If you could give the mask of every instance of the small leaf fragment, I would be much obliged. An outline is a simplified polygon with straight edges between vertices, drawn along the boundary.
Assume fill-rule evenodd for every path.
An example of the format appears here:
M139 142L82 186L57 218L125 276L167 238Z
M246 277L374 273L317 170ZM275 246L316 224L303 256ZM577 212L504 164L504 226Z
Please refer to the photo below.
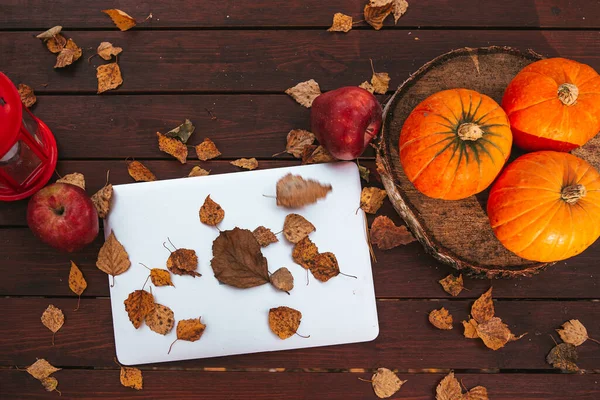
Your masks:
M303 154L302 164L309 164L326 163L338 161L333 155L332 156L329 152L324 146L320 145L313 149L310 154Z
M206 176L209 175L210 172L198 166L194 166L188 175L188 177Z
M115 47L109 42L101 42L97 49L97 54L103 59L107 61L109 61L112 57L117 55L121 53L123 49L120 47Z
M389 87L389 83L390 79L389 74L385 72L373 72L371 80L371 84L375 93L380 94L386 94Z
M405 0L393 0L393 6L392 10L394 17L395 24L398 24L397 23L401 16L405 14L407 10L409 5L407 1Z
M301 158L305 148L313 144L315 140L315 135L311 132L305 130L299 129L293 129L288 133L287 137L286 152L292 155L296 158Z
M189 138L195 130L195 127L189 119L186 119L182 124L171 130L164 135L171 138L175 138L179 140L183 143L186 144Z
M447 376L443 378L436 388L436 400L462 400L462 390L460 384L454 376L454 372L450 372Z
M507 325L503 323L501 319L497 317L493 317L490 319L477 325L476 330L478 335L487 347L493 350L497 350L505 346L505 344L509 342L513 336Z
M284 222L283 233L285 237L289 242L293 243L297 243L306 237L317 228L311 223L302 216L301 215L292 213L287 215Z
M97 268L106 273L114 277L123 273L129 269L131 265L128 254L124 247L117 239L113 231L112 230L99 252L96 264Z
M106 10L102 10L102 12L108 15L112 20L117 27L122 31L126 31L137 25L135 19L126 13L118 9L108 9Z
M174 317L174 313L169 307L156 303L151 311L147 315L145 319L146 323L151 330L159 334L164 335L168 334L174 326L175 321Z
M386 216L381 215L376 217L371 226L370 235L371 243L375 245L382 250L388 250L399 246L408 244L416 240L412 234L407 230L406 226L396 226L390 218Z
M294 280L293 276L289 270L285 267L281 267L272 274L271 273L270 280L271 284L277 289L286 292L288 292L292 290L294 286Z
M327 31L334 32L342 32L346 33L350 31L352 27L353 20L351 16L343 14L343 13L334 13L332 25Z
M57 34L57 35L51 38L46 41L46 46L48 50L54 54L60 53L65 47L67 43L67 39L62 35L61 34Z
M196 153L199 160L204 161L215 158L221 155L221 152L217 148L214 142L210 138L205 138L203 142L195 146Z
M373 94L375 90L375 89L371 83L367 81L363 81L359 86L359 87L368 91Z
M150 272L151 281L154 285L158 287L167 286L175 286L172 282L170 271L166 270L157 268L152 268Z
M372 376L371 380L374 392L380 398L388 398L392 396L399 391L403 384L407 382L406 380L402 381L398 377L394 372L386 368L378 368L376 373Z
M178 160L181 164L185 164L187 160L188 152L187 146L178 139L172 138L157 132L158 144L160 150L172 156Z
M266 247L273 243L277 243L279 240L271 230L263 226L258 226L253 232L254 236L261 247Z
M383 26L384 21L392 11L393 7L393 3L392 0L383 1L371 0L370 3L365 5L364 10L364 17L365 21L369 24L376 30L380 30Z
M254 158L241 158L230 162L232 165L249 170L253 170L257 168L258 166L258 161Z
M52 38L60 33L62 29L62 26L54 26L46 31L39 34L35 37L37 38L45 41Z
M177 332L177 338L171 345L168 352L169 354L174 343L178 340L182 340L192 342L199 340L203 334L206 328L206 325L200 322L200 318L180 320L177 325L176 334Z
M316 279L322 282L326 282L330 279L340 274L340 271L337 259L333 253L329 252L321 253L316 255L308 262L310 271L315 278Z
M486 388L482 386L476 386L470 390L463 396L462 400L489 400L488 394Z
M366 182L368 183L370 179L370 169L362 165L358 165L359 173L360 177Z
M306 108L310 108L315 98L319 96L321 92L319 85L313 78L309 80L304 82L299 83L295 86L287 89L285 93L289 95L300 104Z
M136 290L129 294L128 298L124 302L125 308L130 320L135 328L138 329L144 321L146 317L154 308L155 304L153 295L145 290Z
M302 314L301 312L292 308L284 306L270 309L268 319L270 330L281 339L286 339L294 335L297 331L301 322Z
M132 161L128 163L128 172L131 177L136 181L148 182L152 181L156 181L156 176L144 165L138 161Z
M62 368L57 368L53 366L48 362L44 359L38 359L35 363L29 366L26 370L30 375L39 380L41 380L48 377Z
M583 324L577 319L573 319L564 323L561 328L556 330L559 335L564 342L571 344L575 346L579 346L585 342L589 338L587 330Z
M360 204L360 208L364 210L366 213L375 214L379 209L382 205L387 195L386 191L375 187L364 187L361 193Z
M78 301L77 308L74 310L78 310L81 296L84 291L87 287L87 283L81 271L75 263L71 260L71 267L69 275L69 287L75 294L79 296Z
M289 208L297 208L314 203L318 200L325 197L332 189L331 185L323 185L316 181L312 180L306 180L300 176L289 173L277 181L276 190L277 205Z
M64 183L73 185L79 187L85 191L85 179L83 174L75 172L75 173L68 174L57 180L56 183Z
M131 367L126 367L122 366L120 372L120 381L123 386L132 388L140 391L143 387L143 380L142 371L137 368Z
M37 99L33 90L31 87L25 84L22 83L18 85L18 90L21 100L23 104L26 108L30 108L31 107L36 103Z
M108 183L91 197L91 199L96 209L98 216L102 219L106 218L110 210L111 202L112 198L113 190L112 184Z
M547 363L552 365L554 368L558 368L566 372L578 372L580 368L576 365L578 358L577 347L569 343L562 343L555 346L549 353L546 358Z
M471 310L471 314L474 319L480 324L485 322L489 320L493 317L495 313L494 304L492 298L492 287L487 291L476 300L472 306Z
M208 195L205 200L199 211L200 221L205 224L211 226L215 226L221 222L224 219L225 213L221 206L210 198L210 195Z
M303 239L296 243L293 249L292 256L293 260L304 268L309 270L310 266L310 262L315 256L319 254L317 246L312 242L308 236L303 238Z
M99 94L109 90L115 89L121 85L123 81L119 65L115 61L114 63L104 64L97 67L97 75L98 85L97 94Z
M453 320L452 316L448 310L443 307L438 310L434 310L429 313L429 321L432 325L441 330L450 330L454 327L452 326Z
M462 321L462 323L464 327L464 335L466 338L475 339L479 338L479 336L477 332L477 327L478 323L473 319L471 319L467 322L468 321Z
M56 391L60 393L61 392L57 389L58 383L57 379L54 377L50 376L45 378L40 379L40 381L46 391L51 392L56 390Z
M463 283L463 278L461 273L458 277L451 274L446 277L438 281L445 291L452 296L458 296L463 289L464 288Z
M176 275L187 275L195 277L199 277L202 275L196 271L198 264L198 258L194 250L190 249L181 248L176 250L172 252L167 260L166 265L170 272Z
M53 333L52 340L52 345L54 345L54 336L59 329L63 326L64 322L64 315L62 311L58 308L51 304L50 304L44 312L41 317L41 321L45 327L46 327Z

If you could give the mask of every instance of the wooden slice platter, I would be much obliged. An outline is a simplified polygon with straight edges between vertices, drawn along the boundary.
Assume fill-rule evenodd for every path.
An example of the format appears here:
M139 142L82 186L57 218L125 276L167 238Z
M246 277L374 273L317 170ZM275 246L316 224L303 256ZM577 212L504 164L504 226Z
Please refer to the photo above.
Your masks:
M426 250L438 260L470 274L488 278L529 276L552 264L534 262L523 259L504 248L494 235L485 210L489 190L463 200L449 201L430 198L420 193L406 177L399 160L398 147L400 132L405 120L413 109L423 100L435 92L453 88L467 88L486 94L500 103L505 89L514 76L525 66L543 57L533 51L523 52L508 47L459 48L436 58L423 66L400 86L385 107L383 128L377 154L378 169L391 202ZM573 153L600 169L600 135ZM521 154L515 147L509 162Z

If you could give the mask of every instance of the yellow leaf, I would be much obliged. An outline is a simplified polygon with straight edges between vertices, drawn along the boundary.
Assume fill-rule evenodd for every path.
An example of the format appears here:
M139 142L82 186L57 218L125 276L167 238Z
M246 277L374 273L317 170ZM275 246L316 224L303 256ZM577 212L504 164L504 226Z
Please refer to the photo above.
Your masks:
M123 81L119 66L116 62L114 63L105 64L97 67L97 74L98 86L97 93L99 94L109 90L115 89L121 85Z
M510 331L507 325L503 323L501 319L497 317L492 317L491 319L477 325L476 330L478 335L487 347L493 350L497 350L501 348L515 336Z
M448 310L443 307L438 310L434 310L429 313L429 320L432 325L439 329L444 330L451 330L452 328L453 319L451 314L449 314Z
M302 313L299 311L289 307L282 306L275 308L270 308L268 318L270 330L281 339L286 339L294 335L297 331L301 322Z
M165 286L175 286L172 282L170 271L166 270L157 268L153 268L150 272L151 280L154 285L158 287Z
M374 93L375 89L372 84L367 81L365 81L359 85L359 87L364 89L370 92L370 93Z
M289 132L287 136L286 152L292 155L296 158L302 157L303 152L306 147L312 145L315 140L315 135L308 131L300 129L294 129Z
M119 47L115 47L109 42L101 42L98 48L97 49L97 54L102 58L105 60L109 61L112 57L117 55L121 53L123 49Z
M63 326L64 322L64 315L62 311L58 308L53 305L49 305L42 315L41 318L43 325L47 327L53 333L52 340L52 345L54 345L54 337L57 331Z
M454 373L450 372L447 376L443 378L436 388L436 400L462 400L462 390L458 380L454 377Z
M304 268L306 269L310 269L310 262L313 258L319 254L317 246L312 242L308 236L303 238L303 239L296 243L293 249L292 256L293 260Z
M575 346L579 346L589 339L596 342L594 339L589 338L586 327L577 319L573 319L564 323L561 328L556 330L564 342L571 344Z
M479 336L477 332L477 323L474 319L470 319L467 323L467 321L462 321L462 323L464 327L464 336L467 338L475 339L480 337Z
M221 206L210 198L210 195L208 195L205 200L199 211L200 221L205 224L212 226L216 226L218 224L224 219L225 213Z
M44 359L38 359L35 363L25 369L30 375L39 380L41 380L48 377L61 369L53 366L48 362Z
M339 12L334 14L332 26L327 31L334 32L342 32L346 33L352 29L352 25L353 21L352 17Z
M57 60L54 68L62 68L71 64L79 59L82 55L82 49L78 47L72 39L68 39L66 43L64 48L61 49L57 57Z
M399 391L403 384L407 382L406 380L404 381L400 380L396 374L392 371L386 368L378 368L376 373L372 376L371 380L374 392L380 398L388 398L392 396Z
M463 396L463 400L489 400L488 394L486 388L482 386L476 386L470 390Z
M56 183L62 183L69 184L80 187L81 189L85 190L85 179L83 174L75 172L75 173L68 174L57 180Z
M392 0L371 0L370 4L365 5L364 10L364 15L365 21L371 25L375 30L380 30L383 26L384 21L392 11L393 7L393 3Z
M315 278L321 282L326 282L330 279L340 274L339 265L337 259L333 253L329 252L321 253L314 256L308 263L310 271Z
M157 133L159 149L164 152L176 158L181 164L185 164L187 160L188 152L187 146L178 139L168 137L158 132Z
M72 291L79 296L77 307L75 310L79 310L79 303L81 295L87 287L87 283L81 271L75 263L71 260L71 267L69 277L69 286Z
M117 239L113 231L112 230L109 236L99 251L98 258L96 264L97 268L106 273L114 277L123 273L129 269L131 265L128 254L124 247Z
M142 371L136 368L130 367L121 367L120 374L120 381L123 386L133 388L140 391L143 387L143 380Z
M210 172L198 166L194 166L188 175L188 177L205 176L209 175Z
M315 148L316 149L311 149L310 154L303 154L302 160L302 164L310 164L325 163L334 162L338 160L332 155L329 152L324 146L320 145ZM306 151L310 146L305 148Z
M231 164L238 167L250 170L255 170L258 166L258 161L254 158L240 158L240 159L233 161L229 162Z
M46 45L49 51L55 54L60 53L65 47L67 43L67 39L62 35L61 34L57 34L57 35L51 38L46 41Z
M126 31L137 25L135 19L126 13L118 9L108 9L106 10L102 10L102 12L110 16L110 17L118 28L122 31Z
M319 85L313 78L309 80L304 82L299 83L295 86L287 89L285 93L289 95L300 104L306 108L310 108L315 98L319 96L321 92Z
M458 296L463 289L464 288L463 283L463 279L462 274L456 277L451 274L446 277L438 281L447 293L453 296Z
M217 148L214 142L210 138L205 138L203 142L195 146L196 153L199 160L204 161L215 158L221 155L221 152Z
M18 91L22 102L25 107L30 108L36 103L37 99L33 90L30 86L22 83L18 85Z
M152 294L144 290L135 290L134 292L130 293L128 297L124 302L125 308L130 320L135 328L138 329L144 321L146 317L154 308L154 298Z
M177 332L177 338L171 345L168 352L169 354L174 343L178 340L182 340L192 342L199 340L202 336L206 328L205 324L201 323L200 318L192 319L180 320L177 325L176 334Z
M131 177L136 181L141 181L148 182L156 180L156 176L145 166L141 162L137 161L128 162L128 172Z
M62 393L57 389L58 383L57 379L54 377L50 377L52 376L41 379L40 380L40 381L45 389L45 390L49 392L56 391L60 394Z
M495 313L494 304L492 298L492 288L491 288L477 299L472 306L471 310L471 314L474 319L480 324L485 322L489 320L493 317Z
M405 0L393 0L393 6L392 10L394 17L395 24L398 24L397 23L401 16L405 14L409 5L407 1Z
M382 205L387 195L386 191L375 187L366 187L362 189L360 201L360 208L364 210L366 213L375 214L379 209Z

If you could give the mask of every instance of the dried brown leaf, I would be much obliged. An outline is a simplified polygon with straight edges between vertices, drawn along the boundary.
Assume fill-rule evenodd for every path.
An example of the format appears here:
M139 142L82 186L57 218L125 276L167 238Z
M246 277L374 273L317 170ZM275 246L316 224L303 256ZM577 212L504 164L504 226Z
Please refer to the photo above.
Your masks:
M122 366L120 372L120 381L123 386L132 388L140 391L143 387L143 380L142 371L136 368L132 367L126 367Z
M131 265L127 251L117 239L113 231L112 230L99 252L96 264L97 268L106 273L114 277L123 273L129 269Z
M147 315L145 319L146 323L151 330L159 334L164 335L168 334L174 326L174 313L169 307L156 303L151 311Z
M91 199L96 209L99 218L104 219L108 214L110 210L111 202L112 198L113 190L112 184L108 183L91 197Z
M62 68L67 66L78 60L82 55L82 49L78 47L72 39L68 39L66 43L64 48L61 49L57 57L57 60L54 68Z
M30 375L39 380L41 380L48 377L62 368L57 368L53 366L48 362L44 359L38 359L35 363L29 366L26 370Z
M126 31L137 25L135 19L126 13L118 9L108 9L106 10L102 10L102 12L108 15L112 20L117 27L122 31Z
M22 102L25 107L30 108L36 103L37 99L33 90L30 86L22 83L18 85L18 91Z
M281 339L286 339L294 335L297 331L301 322L302 314L301 312L292 308L284 306L270 309L268 318L270 330Z
M255 170L258 166L258 161L254 158L241 158L230 162L230 165L231 164L238 167L250 170Z
M60 391L57 389L58 383L58 382L56 378L52 376L41 379L40 380L40 381L46 391L51 392L56 390L60 395Z
M171 253L166 263L167 268L175 275L186 275L195 277L199 277L202 275L196 271L198 264L198 258L194 250L190 249L180 248L182 249L177 249Z
M346 33L352 29L353 18L350 16L339 12L334 14L333 19L332 26L327 31L334 32L342 32Z
M124 302L125 308L130 320L135 328L138 329L144 321L146 317L154 308L155 304L153 295L145 290L136 290L129 294L128 298Z
M253 232L254 236L261 247L266 247L271 244L279 241L273 232L269 229L263 226L258 226Z
M388 398L392 396L399 391L403 384L407 382L406 380L404 381L400 380L396 374L392 371L386 368L378 368L376 373L372 376L371 380L374 392L380 398Z
M482 386L476 386L470 390L463 396L463 400L489 400L488 394L486 388Z
M170 271L166 270L157 268L150 269L150 277L153 284L158 287L167 286L175 286L172 282Z
M360 165L358 165L359 173L360 177L366 182L368 183L370 179L370 169L364 166Z
M297 243L306 237L317 228L311 223L302 216L301 215L292 213L287 215L284 222L283 233L285 237L289 242L293 243Z
M236 228L232 230L222 231L213 243L213 257L211 264L216 279L225 284L239 288L249 288L261 285L269 282L268 268L267 259L262 255L260 246L251 231L244 229Z
M79 304L80 298L82 294L87 287L87 283L81 271L75 263L71 260L71 267L69 277L69 287L73 292L79 296L77 307L75 310L79 309Z
M447 376L443 378L436 388L436 400L462 400L462 390L460 384L454 376L454 372L450 372Z
M271 273L270 280L271 284L277 289L283 291L288 292L292 290L294 286L294 280L293 276L289 270L285 267L281 267L272 274Z
M306 108L310 108L315 98L319 96L321 92L319 85L314 79L310 79L310 80L303 82L297 84L297 85L286 90L285 93L289 95L300 104Z
M123 49L119 47L115 47L109 42L101 42L97 49L97 54L103 59L109 61L112 57L117 55L121 53Z
M471 319L467 322L468 321L462 321L462 323L464 327L464 336L467 338L474 339L479 338L479 336L477 332L477 327L478 323L473 319Z
M221 152L217 148L214 142L210 138L205 138L203 142L195 146L196 153L199 160L204 161L215 158L221 155Z
M60 33L62 29L62 26L54 26L46 31L39 34L35 37L37 38L45 41L52 38Z
M547 363L552 365L554 368L558 368L566 372L578 372L579 368L576 364L578 360L578 355L576 346L569 343L562 343L555 346L549 353L546 358Z
M276 189L277 205L289 208L298 208L310 204L315 203L318 199L326 197L332 189L331 185L323 185L316 181L312 180L305 180L300 176L289 173L277 181Z
M333 155L332 156L326 148L321 145L317 146L311 153L306 155L303 154L302 164L309 164L326 163L338 161ZM305 148L306 149L309 147Z
M77 172L75 173L68 174L57 180L56 183L62 183L69 184L80 187L81 189L85 190L85 179L83 174Z
M188 177L205 176L209 175L210 172L198 166L194 166L188 175Z
M305 130L299 129L294 129L289 132L287 136L286 152L292 155L296 158L301 158L305 148L313 144L315 140L315 135L311 132Z
M375 90L375 89L371 83L367 81L363 81L359 86L359 87L368 91L373 94Z
M296 243L293 249L292 256L293 260L304 268L309 270L310 266L310 262L315 256L319 254L317 246L312 242L308 236Z
M474 319L480 324L485 322L489 320L493 317L495 313L494 304L492 298L492 288L491 288L476 300L472 306L471 310L471 314Z
M464 288L463 283L463 278L461 273L457 278L451 274L446 277L438 281L447 293L453 296L458 296Z
M443 307L438 310L434 310L429 313L429 321L432 325L441 330L450 330L454 327L452 326L453 320L452 315L448 311L448 310Z
M171 138L175 138L179 140L183 143L187 143L189 138L195 130L195 127L189 119L186 119L182 124L171 130L164 135Z
M206 328L206 325L200 322L200 318L191 319L181 320L178 322L176 331L177 335L177 339L172 343L169 349L169 354L174 343L178 340L182 340L192 342L199 340L203 334Z
M224 219L225 213L221 206L210 198L210 195L208 195L205 200L204 204L200 207L199 213L200 221L205 224L212 226L216 226L218 224Z
M157 131L158 145L160 150L176 158L181 164L185 164L187 160L188 153L188 149L186 145L179 140L174 138L168 137L158 132Z
M589 338L587 330L583 324L577 319L573 319L564 323L561 328L556 330L559 335L564 342L571 344L575 346L579 346L585 342Z
M405 245L416 240L404 225L400 226L396 226L390 218L381 215L381 216L376 217L371 226L370 235L371 243L375 245L382 250L388 250L396 247L400 245Z
M361 194L360 203L360 207L367 213L375 214L379 209L382 205L387 195L386 191L375 187L363 187Z
M132 161L128 163L128 172L131 177L136 181L141 181L145 182L156 181L156 176L144 165L138 161Z
M310 271L314 277L318 280L322 282L326 282L330 279L340 274L339 266L336 258L334 254L330 252L326 252L324 253L320 253L316 255L308 262Z
M409 5L406 0L394 0L392 1L393 5L392 12L393 12L395 24L397 24L397 23L401 16L405 14L407 10Z
M384 72L373 72L371 80L371 84L375 93L380 94L386 94L389 87L390 78L388 73Z
M57 35L51 38L46 41L46 45L49 51L55 54L60 53L63 48L65 48L66 44L67 44L67 40L63 35L59 34L57 34Z
M51 304L50 304L44 312L41 317L41 321L45 327L46 327L53 333L52 340L52 345L54 345L54 338L55 334L63 325L65 320L63 312L58 308Z
M477 335L479 336L487 347L493 350L497 350L501 348L510 341L517 340L511 332L507 325L503 323L501 319L497 317L492 317L492 318L476 326Z
M97 93L99 94L109 90L115 89L121 85L123 81L119 66L116 62L114 63L104 64L97 67L97 74L98 86Z
M364 10L364 15L365 21L369 24L376 30L380 30L383 26L384 21L393 10L393 2L390 0L388 0L386 4L384 1L374 1L372 0L370 4L365 5ZM380 4L383 3L383 5L377 6L371 4Z

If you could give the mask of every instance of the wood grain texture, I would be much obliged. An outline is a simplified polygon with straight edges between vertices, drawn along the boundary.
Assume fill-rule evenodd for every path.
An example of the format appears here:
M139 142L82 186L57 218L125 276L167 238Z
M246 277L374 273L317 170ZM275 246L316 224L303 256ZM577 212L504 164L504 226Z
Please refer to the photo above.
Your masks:
M73 12L73 1L60 0L49 3L42 0L13 0L4 5L0 21L0 29L10 29L26 27L47 28L59 24L69 29L80 28L111 28L116 29L108 17L99 11L104 9L118 7L140 21L152 13L154 17L150 22L140 24L138 28L147 29L163 27L207 27L216 28L263 27L330 27L333 12L341 12L354 16L356 20L361 20L365 0L333 0L325 2L318 0L277 0L266 2L223 1L219 2L191 1L154 2L150 1L122 0L117 3L109 0L77 3L77 11ZM517 3L486 0L474 2L467 0L423 0L409 2L409 10L398 22L398 27L414 26L431 27L459 26L470 27L600 27L600 12L597 0L522 0ZM395 27L391 16L385 24L386 29ZM364 22L357 26L367 26Z
M370 379L372 373L321 373L283 372L279 373L259 372L237 373L233 372L173 371L143 371L144 389L139 392L119 385L119 370L63 370L53 374L58 380L63 399L121 399L125 398L146 399L195 399L228 400L241 397L262 400L280 399L285 400L325 399L332 400L360 400L376 398L369 383L361 381L357 378ZM481 385L486 387L492 400L561 400L565 399L594 400L600 397L600 390L597 383L597 376L589 375L580 376L548 374L467 374L457 373L456 377L470 388ZM56 399L57 393L46 393L38 382L26 373L11 369L0 371L0 385L3 389L3 399ZM401 389L395 398L415 400L431 400L437 385L445 374L411 374L399 372L399 378L408 381Z
M549 335L566 320L578 317L591 333L600 332L600 312L596 303L587 301L566 302L546 301L496 301L496 312L515 334L530 332L526 337L497 351L485 348L481 341L463 338L460 321L468 316L472 301L382 300L377 303L380 325L380 336L373 342L309 349L255 354L169 363L168 367L287 368L377 368L383 365L405 370L429 368L482 369L525 369L548 370L553 368L545 362L545 356L555 344ZM79 311L74 311L77 299L3 298L0 302L0 308L4 310L3 333L0 337L0 365L28 365L37 357L43 357L58 366L112 367L115 352L110 299L82 299ZM49 303L61 308L65 314L66 323L55 336L55 347L51 343L52 334L41 325L39 318ZM455 318L453 331L441 331L430 325L427 318L429 311L445 306ZM596 344L589 342L579 347L579 368L596 369L600 366L600 353ZM169 349L165 343L165 353Z
M40 92L77 92L96 93L97 85L95 66L105 62L95 57L89 65L85 60L93 54L101 41L109 41L125 50L118 58L124 81L120 88L107 94L151 91L156 92L281 92L297 83L311 78L320 83L322 89L328 90L348 85L358 85L372 75L369 59L373 60L376 70L390 72L391 88L396 87L420 66L437 56L458 47L477 47L493 45L512 46L523 50L531 48L545 56L561 56L578 60L600 70L600 43L598 31L546 31L524 30L495 31L483 30L364 31L351 35L332 35L327 31L291 30L211 31L146 31L122 32L72 31L66 34L85 50L81 60L62 70L53 69L56 57L47 50L40 40L33 38L35 31L5 32L0 37L0 47L4 51L0 62L0 69L17 83L24 82Z

